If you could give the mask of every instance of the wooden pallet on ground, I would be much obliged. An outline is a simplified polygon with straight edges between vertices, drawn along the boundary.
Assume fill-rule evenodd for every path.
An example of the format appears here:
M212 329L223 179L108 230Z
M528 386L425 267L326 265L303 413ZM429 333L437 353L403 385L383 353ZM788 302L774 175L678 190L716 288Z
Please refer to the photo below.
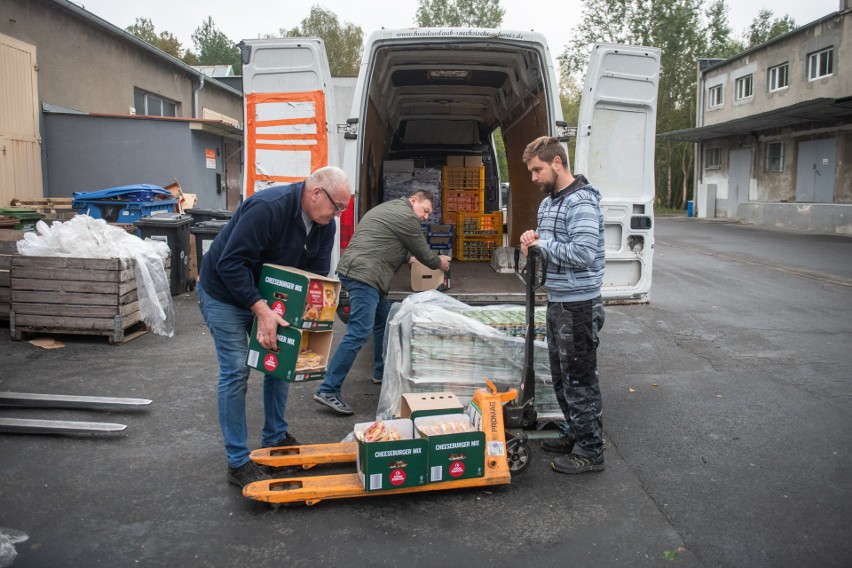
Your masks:
M147 332L140 313L134 263L116 258L104 259L23 256L17 255L11 259L11 296L10 327L13 340L22 340L23 334L44 333L90 335L105 335L111 344L122 344Z

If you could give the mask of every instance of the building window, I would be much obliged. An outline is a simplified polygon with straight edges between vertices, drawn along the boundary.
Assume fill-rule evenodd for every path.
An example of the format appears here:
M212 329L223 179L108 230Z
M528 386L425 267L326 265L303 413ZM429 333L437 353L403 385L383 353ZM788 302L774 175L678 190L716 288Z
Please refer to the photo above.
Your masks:
M784 161L784 142L772 142L767 144L766 165L766 171L773 172L779 172L783 171Z
M787 62L782 64L768 69L768 80L767 80L769 92L780 90L788 87L789 83L788 78L789 67Z
M735 100L740 100L754 96L753 95L753 75L749 75L736 79L735 86Z
M833 73L833 48L828 48L808 55L808 79L809 81L832 75Z
M723 105L723 96L722 85L718 85L710 88L709 91L708 106L711 108Z
M134 105L137 115L177 117L178 106L176 102L139 90L134 90Z
M721 166L721 148L716 147L714 148L707 148L705 152L705 162L704 169L719 169Z

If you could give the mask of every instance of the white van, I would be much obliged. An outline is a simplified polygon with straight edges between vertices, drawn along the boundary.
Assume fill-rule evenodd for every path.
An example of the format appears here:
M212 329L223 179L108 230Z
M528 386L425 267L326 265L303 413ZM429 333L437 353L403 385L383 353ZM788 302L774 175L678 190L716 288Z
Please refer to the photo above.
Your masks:
M563 120L556 71L544 37L540 33L489 29L416 28L377 31L368 38L348 115L334 130L334 97L321 40L309 37L243 41L243 72L246 103L246 195L271 183L302 179L317 165L340 165L352 180L353 200L340 222L340 247L345 248L361 216L389 197L387 180L408 168L414 177L433 184L438 175L437 197L440 202L442 177L480 167L480 207L484 214L501 211L500 183L510 184L502 246L515 247L522 232L535 227L537 207L544 196L531 180L521 156L526 145L537 136L550 135L567 142L570 129ZM651 283L653 243L654 143L660 50L633 46L597 45L593 48L576 131L576 157L571 171L585 174L604 196L607 253L603 296L609 302L647 302ZM463 237L456 230L451 295L472 304L524 301L522 283L512 274L496 273L488 255L478 262L464 252L488 239ZM499 179L494 133L498 128L503 136L509 179ZM390 297L395 300L411 292L408 270L403 268L394 280ZM448 197L441 216L431 220L436 224L455 224ZM343 143L343 164L337 164L336 142Z

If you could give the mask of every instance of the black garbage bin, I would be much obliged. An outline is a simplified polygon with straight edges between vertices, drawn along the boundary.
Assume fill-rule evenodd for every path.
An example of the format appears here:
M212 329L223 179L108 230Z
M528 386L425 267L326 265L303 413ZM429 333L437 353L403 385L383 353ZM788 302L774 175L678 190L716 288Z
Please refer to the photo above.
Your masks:
M200 271L203 255L209 248L216 236L229 221L223 219L221 220L211 220L198 223L191 227L190 231L195 236L196 258L199 270Z
M142 238L165 241L170 249L171 259L170 290L172 295L178 295L184 293L190 289L189 276L190 246L190 227L192 219L190 215L175 213L165 213L139 219L134 223L140 231Z
M193 208L184 210L186 213L192 216L192 222L191 226L194 226L199 223L214 220L228 220L232 217L233 213L232 211L219 209L208 209Z

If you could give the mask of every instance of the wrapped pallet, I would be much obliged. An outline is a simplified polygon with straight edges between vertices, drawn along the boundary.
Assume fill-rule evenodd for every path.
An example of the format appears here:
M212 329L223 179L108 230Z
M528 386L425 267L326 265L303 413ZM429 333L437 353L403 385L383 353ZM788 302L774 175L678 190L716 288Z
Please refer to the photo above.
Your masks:
M405 301L394 306L386 328L385 365L382 388L377 413L380 418L399 416L401 395L408 392L452 391L464 405L471 399L476 389L485 387L488 378L501 390L520 387L524 361L524 308L516 306L491 306L484 308L474 308L436 291L429 291L409 296ZM543 340L535 340L533 352L535 375L536 408L540 422L563 420L552 386L546 344ZM541 323L535 333L543 339L543 319Z

